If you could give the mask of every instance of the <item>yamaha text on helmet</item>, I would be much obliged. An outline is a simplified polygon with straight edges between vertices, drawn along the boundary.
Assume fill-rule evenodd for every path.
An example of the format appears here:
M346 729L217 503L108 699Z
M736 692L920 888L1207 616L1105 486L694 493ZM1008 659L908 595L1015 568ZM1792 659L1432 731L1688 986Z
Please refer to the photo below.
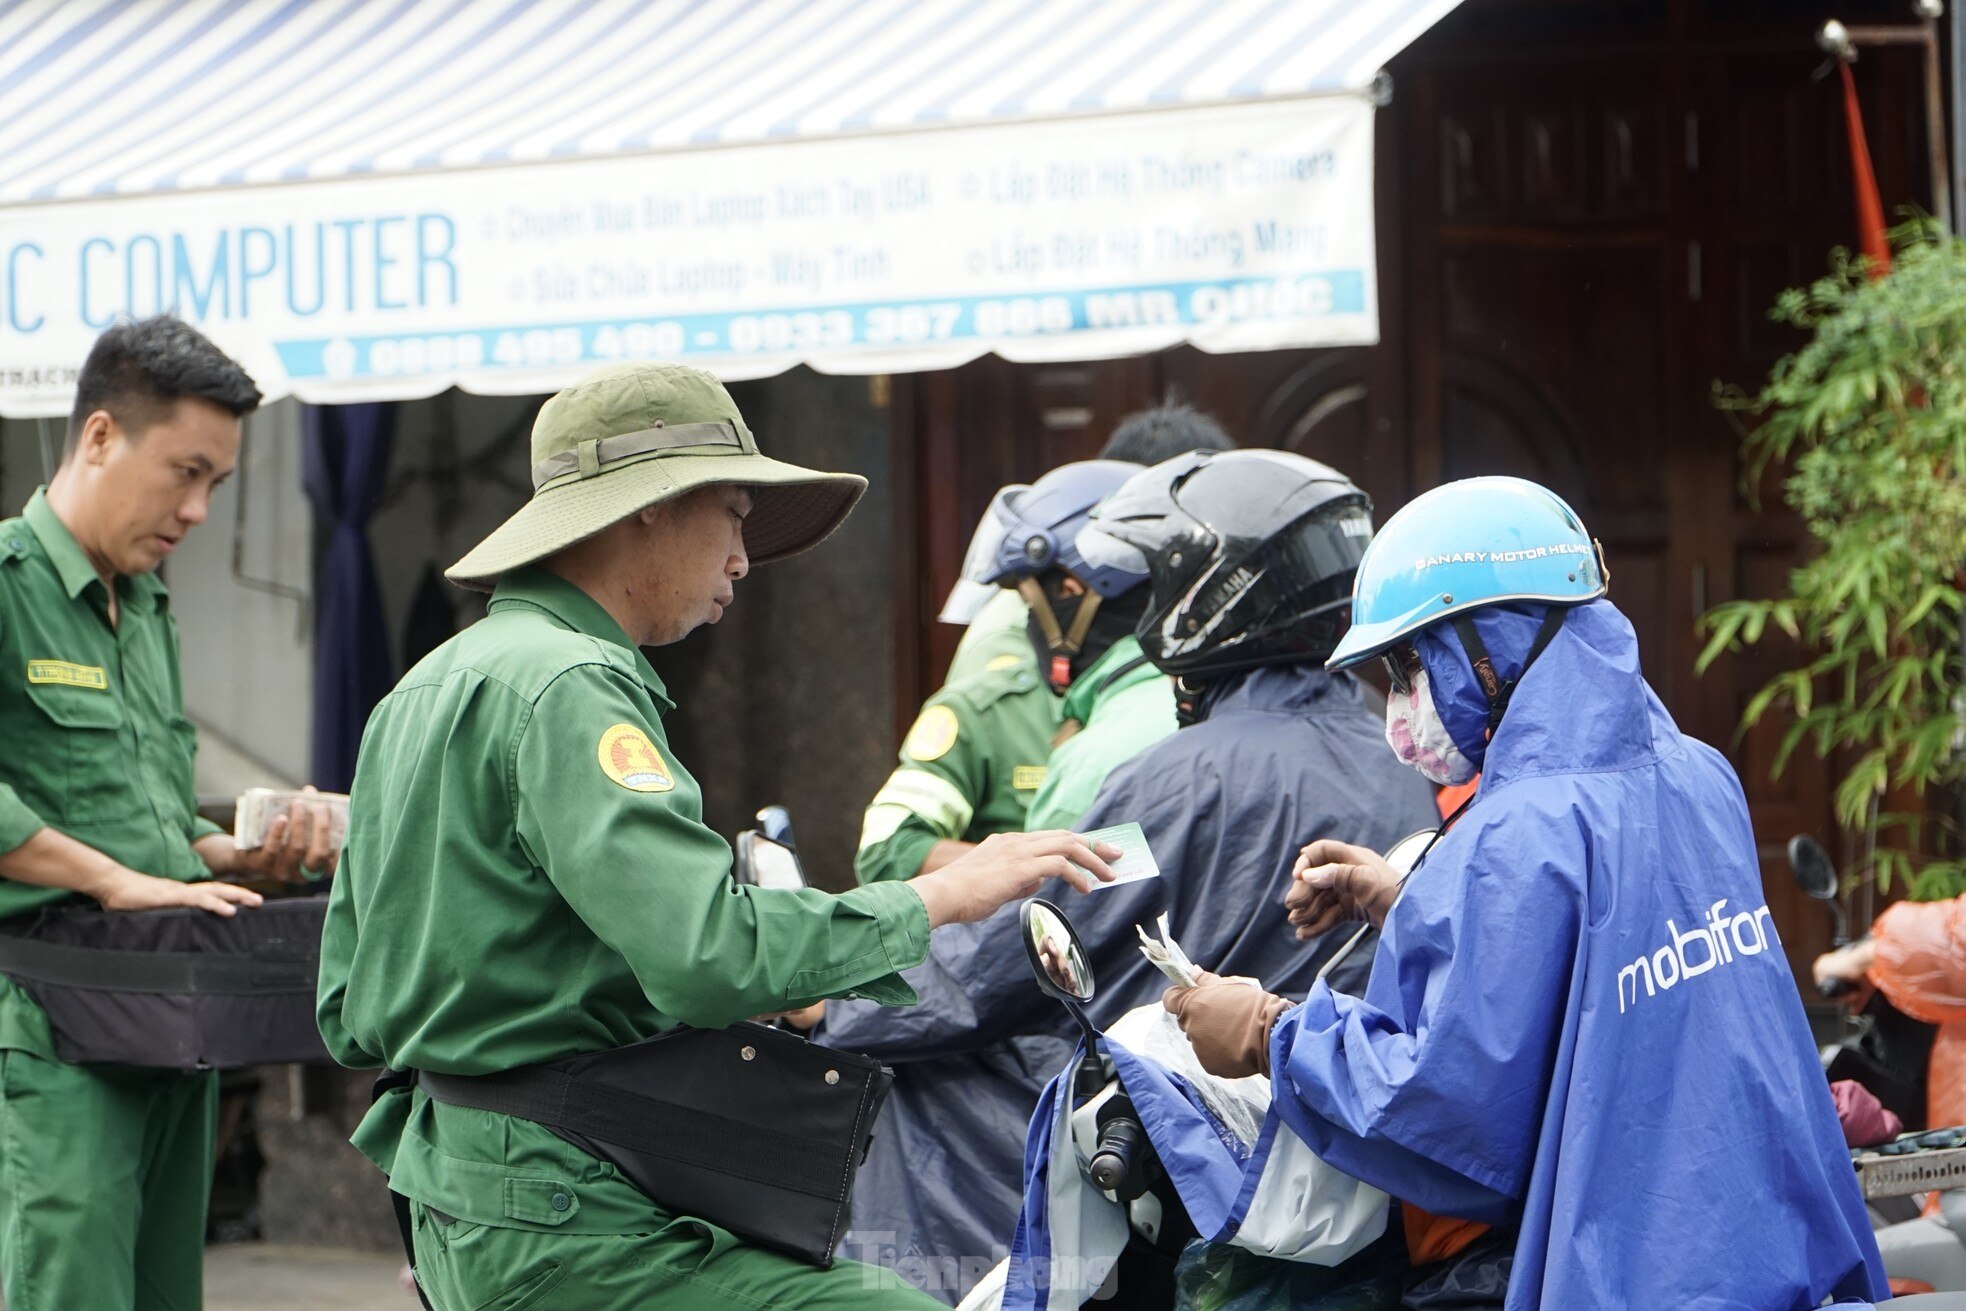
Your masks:
M1180 455L1138 475L1100 506L1080 540L1083 553L1109 565L1148 571L1152 596L1137 630L1144 652L1157 667L1190 683L1262 665L1325 660L1345 627L1344 610L1372 531L1369 497L1335 469L1297 455L1274 450L1241 450Z
M1138 604L1112 605L1146 580L1145 571L1086 561L1076 540L1093 507L1141 470L1128 462L1097 460L1063 465L1029 485L1011 485L999 490L973 537L958 587L945 607L944 617L966 622L994 587L1016 587L1031 607L1033 636L1054 691L1061 692L1137 621Z

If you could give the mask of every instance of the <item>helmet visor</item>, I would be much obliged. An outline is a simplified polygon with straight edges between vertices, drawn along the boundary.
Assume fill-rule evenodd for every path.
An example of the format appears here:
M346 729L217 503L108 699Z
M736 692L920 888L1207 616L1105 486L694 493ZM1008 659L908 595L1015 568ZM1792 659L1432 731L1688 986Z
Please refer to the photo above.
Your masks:
M978 583L961 578L950 591L937 618L939 622L960 626L968 626L1001 589L996 585Z
M1012 554L1007 540L1022 522L1013 509L1013 502L1031 489L1020 484L1003 487L995 494L975 530L965 555L961 576L965 581L992 586L1001 586L1007 574L1006 556Z
M1149 562L1141 549L1107 532L1095 520L1081 528L1075 539L1078 556L1092 569L1110 569L1141 576L1149 575Z
M960 626L967 626L1003 585L1007 574L1003 559L1007 549L1007 540L1018 521L1011 507L1014 498L1030 489L1022 484L1006 486L997 492L976 527L966 550L959 580L952 589L937 617L939 621Z

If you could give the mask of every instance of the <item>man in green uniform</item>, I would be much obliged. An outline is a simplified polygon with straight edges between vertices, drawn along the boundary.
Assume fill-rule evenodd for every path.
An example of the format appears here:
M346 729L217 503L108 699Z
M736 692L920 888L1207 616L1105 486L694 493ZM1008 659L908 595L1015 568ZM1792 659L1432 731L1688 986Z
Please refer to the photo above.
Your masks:
M992 588L995 594L969 624L943 687L926 702L901 747L900 764L873 799L865 815L855 870L860 883L906 878L940 867L989 835L1025 829L1027 808L1045 779L1045 765L1058 724L1058 700L1042 686L1025 632L1026 606L1015 592Z
M967 627L941 688L925 703L903 745L900 763L867 810L855 870L860 883L907 877L938 866L989 834L1025 828L1034 799L1047 779L1047 763L1060 725L1061 701L1044 690L1040 665L1026 632L1031 610L1018 591L964 577L954 585L939 619ZM1214 420L1187 405L1172 402L1127 415L1111 434L1099 458L1150 466L1188 451L1233 449L1234 443ZM985 516L971 545L969 555L994 555L998 534L993 514ZM1074 793L1097 790L1100 777L1073 765ZM1093 800L1091 793L1055 801L1046 808L1061 815L1073 803L1081 813ZM1065 704L1064 717L1087 724L1092 707ZM987 566L987 561L965 560L965 572Z
M213 489L235 466L243 416L260 397L246 373L188 325L161 317L113 327L98 340L81 370L62 464L19 517L0 522L0 764L0 916L17 922L45 907L90 898L111 911L189 906L228 916L261 900L247 889L210 881L214 873L290 878L304 858L323 869L333 861L326 849L298 851L285 816L264 848L240 854L229 836L195 815L192 726L182 712L178 637L158 567L206 515ZM0 976L0 1280L8 1311L194 1311L202 1303L202 1255L217 1103L217 1076L61 1062L46 1012L13 982Z
M487 617L425 658L378 707L367 728L353 787L347 845L324 933L318 1018L330 1050L345 1064L472 1076L630 1044L683 1024L707 1028L848 994L904 1005L915 996L897 974L923 959L934 926L978 919L1057 874L1079 887L1112 875L1100 855L1069 833L997 835L934 873L837 895L735 885L728 844L702 824L700 787L671 753L661 718L673 704L640 647L665 645L720 617L750 567L815 545L843 519L866 484L858 476L817 473L765 458L722 385L680 366L635 364L606 368L547 401L532 432L533 499L448 572L457 582L494 589ZM584 1309L929 1306L887 1274L846 1262L824 1270L743 1242L704 1220L662 1210L611 1167L534 1122L433 1100L419 1084L385 1092L354 1137L408 1201L419 1279L439 1311L551 1305Z
M1030 486L1004 488L993 508L996 532L987 563L970 570L974 580L1016 589L1031 608L1028 641L1048 662L1047 681L1061 699L1064 725L1048 763L1047 775L1027 814L1027 827L1034 830L1059 820L1071 824L1090 807L1109 770L1176 729L1172 684L1148 662L1132 632L1147 604L1146 575L1085 562L1075 541L1097 503L1141 469L1121 461L1090 461L1060 466Z

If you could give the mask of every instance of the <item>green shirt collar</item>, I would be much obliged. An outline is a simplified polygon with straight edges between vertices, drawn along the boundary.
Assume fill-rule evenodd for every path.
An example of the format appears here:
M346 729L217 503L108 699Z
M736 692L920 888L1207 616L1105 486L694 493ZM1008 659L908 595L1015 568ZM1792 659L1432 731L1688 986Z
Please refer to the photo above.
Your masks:
M1164 676L1146 659L1136 637L1129 635L1116 642L1096 661L1073 681L1064 696L1063 713L1065 718L1087 724L1098 702L1106 696L1151 678ZM1113 678L1113 673L1123 665L1136 660L1142 661L1139 667L1118 678Z
M597 601L575 585L543 568L526 567L503 574L496 586L488 611L523 605L542 610L580 633L621 646L633 656L638 674L661 708L674 708L663 683L643 653L608 612Z
M33 493L23 511L23 517L40 542L45 553L55 569L65 592L72 599L78 598L91 583L101 583L101 577L71 532L48 503L45 485ZM135 611L147 613L155 609L158 599L168 591L155 574L123 575L123 600Z

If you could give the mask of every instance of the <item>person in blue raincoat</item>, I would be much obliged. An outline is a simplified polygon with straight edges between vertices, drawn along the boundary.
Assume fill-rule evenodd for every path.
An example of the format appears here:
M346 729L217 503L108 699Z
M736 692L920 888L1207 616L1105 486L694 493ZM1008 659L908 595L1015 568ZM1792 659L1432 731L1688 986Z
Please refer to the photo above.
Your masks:
M1318 841L1303 852L1288 904L1304 934L1345 913L1383 922L1371 983L1361 999L1317 987L1294 1008L1244 986L1218 984L1167 996L1206 1066L1223 1075L1267 1070L1283 1121L1328 1163L1427 1209L1516 1229L1505 1307L1779 1311L1887 1295L1880 1261L1797 993L1768 908L1740 782L1716 750L1682 735L1641 675L1633 628L1607 599L1601 554L1567 504L1524 480L1484 477L1446 485L1415 499L1376 538L1359 570L1350 632L1329 663L1342 669L1382 655L1395 685L1386 734L1398 757L1440 784L1482 776L1472 802L1404 884L1368 850Z
M1136 929L1167 911L1175 936L1196 963L1303 996L1330 950L1353 936L1354 925L1331 934L1328 947L1304 951L1278 902L1290 879L1285 854L1317 835L1334 832L1379 849L1437 821L1428 787L1379 748L1377 725L1351 675L1325 673L1320 664L1338 639L1353 572L1370 534L1369 501L1338 472L1300 457L1265 450L1184 455L1138 474L1099 506L1096 532L1078 533L1078 546L1150 579L1148 604L1136 630L1151 661L1180 677L1187 726L1109 772L1082 830L1138 821L1162 877L1088 896L1058 895L1082 936L1098 988L1087 1010L1099 1025L1157 998L1166 979L1140 954ZM1009 1247L1019 1214L1026 1129L1043 1085L1067 1061L1069 1018L1033 985L1016 906L952 940L945 929L924 964L906 974L922 1001L902 1010L830 1001L821 1041L877 1055L902 1071L909 1096L891 1099L855 1198L857 1238L862 1215L904 1213L912 1230L855 1251L945 1293L978 1277ZM889 1187L880 1156L908 1167ZM1356 953L1348 977L1361 982L1370 953Z

